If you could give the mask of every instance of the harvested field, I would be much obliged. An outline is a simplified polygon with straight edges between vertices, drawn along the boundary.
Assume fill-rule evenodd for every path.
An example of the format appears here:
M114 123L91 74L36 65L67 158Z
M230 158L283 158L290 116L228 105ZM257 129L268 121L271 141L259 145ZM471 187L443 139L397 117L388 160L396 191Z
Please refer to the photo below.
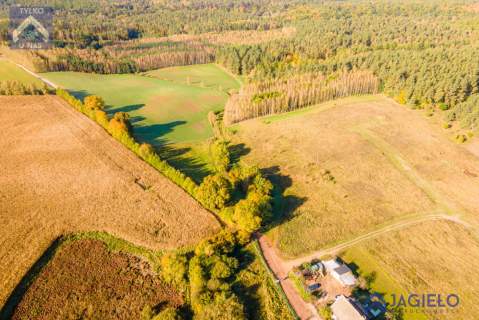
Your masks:
M183 191L110 137L105 131L55 97L0 97L0 120L2 124L0 135L0 258L0 305L3 305L15 286L56 237L66 233L85 231L104 231L138 245L155 250L174 248L193 244L218 230L219 226L215 218Z
M282 224L269 233L282 253L288 257L296 257L349 239L401 219L436 212L462 215L473 220L479 219L479 197L479 179L472 176L479 171L479 160L464 148L450 141L440 128L427 121L422 115L381 96L346 98L288 114L247 121L233 127L237 132L234 138L235 142L242 142L250 152L242 161L259 164L269 172L271 177L283 186L283 205L277 213L277 218Z
M451 294L457 294L460 298L460 304L458 308L443 310L442 314L434 314L426 308L405 308L404 313L404 319L476 319L479 312L479 277L476 272L470 272L479 268L479 240L476 235L461 225L453 222L435 221L421 224L377 238L351 248L343 254L343 258L356 266L359 273L372 279L372 287L374 291L383 293L387 302L391 302L392 298L391 294L405 294L414 293L419 294L430 293L446 295ZM417 313L418 309L423 312Z
M53 258L35 280L24 296L11 319L77 319L81 318L112 319L139 319L141 312L145 306L164 308L168 306L177 307L183 303L181 295L172 288L162 283L159 277L152 272L150 266L145 262L136 257L123 253L115 253L108 251L105 244L97 240L79 240L62 245Z

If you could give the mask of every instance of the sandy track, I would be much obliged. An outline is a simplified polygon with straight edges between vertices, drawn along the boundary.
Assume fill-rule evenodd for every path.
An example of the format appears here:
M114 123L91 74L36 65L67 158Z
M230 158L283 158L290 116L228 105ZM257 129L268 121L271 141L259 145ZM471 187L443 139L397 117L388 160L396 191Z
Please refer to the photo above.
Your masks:
M334 255L360 243L380 236L384 234L413 226L424 222L441 220L450 221L461 225L467 228L473 228L470 224L461 220L459 216L453 216L446 214L429 214L431 215L420 216L409 219L405 219L370 232L345 242L339 244L332 247L323 249L303 257L291 260L286 260L282 261L282 270L291 270L293 267L301 265L303 263L312 261L314 259L318 259L327 255Z
M288 272L294 267L313 260L318 259L326 255L334 255L338 253L365 241L373 239L385 234L414 226L429 221L448 221L456 223L469 229L475 229L476 233L478 228L474 228L470 223L463 221L460 217L437 213L406 219L378 229L332 247L320 250L303 257L291 260L285 260L280 257L265 235L260 235L259 240L260 246L268 265L275 275L280 283L289 301L301 319L307 319L311 320L320 318L314 306L304 301L295 288L292 282L288 277Z
M0 305L4 304L17 283L55 238L65 233L81 231L105 231L134 243L154 249L163 249L192 244L215 231L219 226L214 217L183 191L110 137L106 132L90 120L72 109L54 96L40 97L0 97L0 120L2 124L0 135Z
M269 267L273 272L278 280L289 301L299 318L303 320L307 319L309 320L320 319L320 317L313 305L304 301L298 293L292 282L288 277L288 270L284 261L276 254L275 250L269 240L263 235L259 235L259 243L265 259Z

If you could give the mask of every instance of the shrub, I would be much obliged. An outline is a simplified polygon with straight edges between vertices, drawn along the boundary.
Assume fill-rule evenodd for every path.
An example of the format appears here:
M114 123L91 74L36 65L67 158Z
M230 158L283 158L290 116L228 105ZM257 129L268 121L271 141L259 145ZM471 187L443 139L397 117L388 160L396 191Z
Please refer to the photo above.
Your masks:
M0 95L43 95L49 93L49 89L46 85L40 86L33 84L28 84L26 85L18 81L15 80L11 81L0 81Z
M231 197L231 184L227 179L220 175L216 174L217 175L211 175L206 177L198 188L196 192L196 196L199 201L206 207L212 210L225 208L224 207Z
M161 259L160 263L161 269L161 274L163 278L167 283L184 288L187 285L186 278L188 267L188 263L187 258L185 255L177 253L169 253L164 255Z
M142 158L146 160L146 159L150 158L155 155L155 151L152 145L151 145L147 143L142 143L140 146L139 150L139 154Z
M99 109L94 111L94 114L96 122L100 124L103 128L107 128L109 123L108 117L105 111Z
M234 320L241 320L246 319L243 306L236 295L226 293L222 293L215 296L214 300L203 308L202 312L196 315L194 319L201 320L221 320L225 319Z
M84 99L84 103L85 107L93 110L98 109L103 110L105 105L104 101L101 97L97 96L88 96Z
M168 307L163 310L159 313L155 315L155 313L152 308L148 305L143 308L140 317L141 320L181 320L182 318L178 311L172 307Z
M230 154L228 148L228 143L223 140L215 140L210 146L210 150L212 161L216 171L220 173L224 173L228 171L230 166Z
M449 105L448 105L444 103L440 103L439 106L440 110L445 111L449 110L450 109Z
M464 143L468 140L467 139L466 135L462 134L460 134L456 136L456 141L459 143Z
M231 284L235 279L234 275L236 274L239 263L234 256L238 243L235 234L225 230L216 235L199 243L194 252L195 256L191 259L189 268L190 290L190 300L196 319L245 319L244 308L237 297L231 289Z

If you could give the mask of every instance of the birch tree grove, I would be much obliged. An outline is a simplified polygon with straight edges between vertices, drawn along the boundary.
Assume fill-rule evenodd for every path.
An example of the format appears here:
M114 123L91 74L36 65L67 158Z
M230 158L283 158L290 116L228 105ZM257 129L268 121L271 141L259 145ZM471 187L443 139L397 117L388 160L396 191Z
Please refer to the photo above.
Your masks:
M351 95L370 94L376 94L379 90L379 80L375 75L368 71L354 71L352 72L343 72L334 77L326 77L321 74L309 74L296 76L286 79L281 79L253 82L245 85L238 94L232 95L225 106L224 117L225 124L228 125L248 119L290 111L334 99Z

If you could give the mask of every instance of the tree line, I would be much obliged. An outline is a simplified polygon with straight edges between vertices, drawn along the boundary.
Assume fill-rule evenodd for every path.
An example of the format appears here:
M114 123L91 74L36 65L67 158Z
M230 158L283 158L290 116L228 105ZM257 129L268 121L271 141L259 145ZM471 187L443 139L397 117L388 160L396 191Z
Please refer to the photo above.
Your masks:
M354 71L352 72L343 72L336 75L327 77L320 73L304 74L286 78L252 82L243 86L238 94L233 94L229 99L225 107L224 116L225 124L229 125L244 120L257 117L295 110L301 108L337 98L353 95L378 93L379 87L379 82L378 78L368 71Z
M49 88L45 85L40 86L33 84L25 84L15 80L10 81L0 81L0 95L6 95L10 96L15 95L44 95L50 93Z
M72 71L105 74L121 74L142 72L155 69L174 66L210 63L214 61L214 49L210 46L204 45L197 42L169 42L157 41L154 39L150 41L138 41L122 42L110 45L98 50L89 48L85 49L55 48L51 50L37 51L25 53L32 62L36 72L42 72Z
M127 113L117 112L110 118L104 110L105 104L102 98L97 96L87 96L83 102L71 95L65 90L59 89L56 94L78 110L96 122L115 138L198 200L207 208L216 213L228 224L228 228L198 244L192 252L177 251L165 254L161 260L161 275L165 282L173 285L189 296L188 300L195 320L235 319L240 320L247 319L246 306L238 294L239 289L235 287L239 273L244 267L239 263L244 253L242 248L250 241L252 233L260 229L272 216L272 184L262 174L258 168L236 164L232 164L229 143L218 135L212 142L211 149L215 169L215 173L209 176L198 186L192 180L160 158L153 147L149 144L136 142L133 136L134 129L131 124ZM148 320L166 317L173 319L184 319L184 311L168 308L158 313L147 306L142 313L142 319Z
M97 96L87 96L83 102L71 95L63 89L57 89L57 95L63 99L77 110L86 115L101 126L116 139L196 199L211 211L216 212L234 229L238 231L244 238L248 238L254 232L260 229L265 222L272 216L271 198L272 184L262 174L258 168L236 164L231 166L231 157L228 146L228 142L222 139L216 139L212 144L212 152L216 170L214 174L207 176L199 186L194 181L162 159L150 144L136 142L134 136L134 129L130 122L129 115L124 112L117 112L110 119L104 110L105 104L102 98Z

